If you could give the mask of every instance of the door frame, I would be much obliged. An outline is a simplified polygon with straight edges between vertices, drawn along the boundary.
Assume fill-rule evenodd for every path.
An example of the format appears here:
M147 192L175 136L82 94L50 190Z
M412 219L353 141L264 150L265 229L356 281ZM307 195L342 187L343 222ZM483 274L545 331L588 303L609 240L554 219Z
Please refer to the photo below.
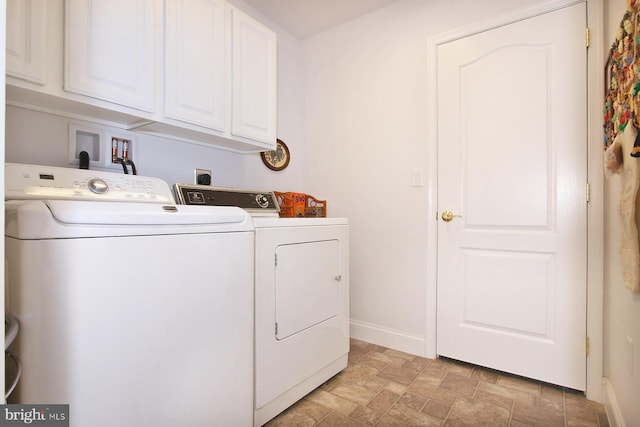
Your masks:
M603 395L602 385L603 377L603 337L604 203L604 181L602 169L603 156L602 143L601 110L604 101L602 84L604 77L604 44L603 5L601 1L585 0L553 0L524 10L434 36L427 39L427 56L429 99L428 111L427 172L426 176L427 194L427 260L425 356L434 359L437 354L437 280L438 244L437 202L438 198L437 125L437 91L438 87L437 72L437 52L438 46L455 40L569 6L587 2L587 25L590 30L590 41L587 53L587 69L588 101L585 110L588 125L587 140L587 178L591 194L587 208L587 308L586 331L589 338L589 354L586 361L586 397L602 403Z

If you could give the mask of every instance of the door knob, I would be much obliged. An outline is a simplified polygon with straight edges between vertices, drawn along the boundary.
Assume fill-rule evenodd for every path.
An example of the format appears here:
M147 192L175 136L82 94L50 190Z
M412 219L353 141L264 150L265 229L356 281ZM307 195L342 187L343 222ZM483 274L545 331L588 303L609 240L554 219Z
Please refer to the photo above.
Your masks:
M456 215L451 212L451 211L444 211L441 216L443 221L448 222L452 221L455 217L463 217L460 215Z

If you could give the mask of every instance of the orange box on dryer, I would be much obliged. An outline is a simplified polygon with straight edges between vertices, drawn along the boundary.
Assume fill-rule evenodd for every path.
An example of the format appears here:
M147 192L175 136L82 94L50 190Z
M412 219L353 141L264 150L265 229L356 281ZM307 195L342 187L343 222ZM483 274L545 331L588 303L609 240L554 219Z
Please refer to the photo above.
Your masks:
M305 217L306 199L306 194L302 193L288 192L281 192L273 191L280 207L280 217Z

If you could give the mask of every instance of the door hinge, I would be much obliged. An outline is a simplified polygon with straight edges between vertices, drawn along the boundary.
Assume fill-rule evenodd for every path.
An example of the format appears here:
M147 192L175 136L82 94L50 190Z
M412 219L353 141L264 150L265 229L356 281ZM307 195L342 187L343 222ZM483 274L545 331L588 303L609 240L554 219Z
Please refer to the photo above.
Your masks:
M278 331L278 324L276 321L275 326L275 334L277 337Z
M274 266L276 266L277 268L278 262L278 258L277 254L274 254Z
M590 184L588 181L586 184L586 193L585 191L586 202L589 203L590 201Z
M585 338L585 355L588 356L589 356L590 350L590 343L589 338L587 335Z
M590 28L587 27L585 30L585 44L586 48L589 48L590 46Z

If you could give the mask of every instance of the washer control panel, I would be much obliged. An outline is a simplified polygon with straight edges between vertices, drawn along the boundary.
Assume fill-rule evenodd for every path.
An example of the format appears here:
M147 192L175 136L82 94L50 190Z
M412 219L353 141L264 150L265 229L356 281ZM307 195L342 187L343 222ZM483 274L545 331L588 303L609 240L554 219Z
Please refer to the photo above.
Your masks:
M219 187L191 184L183 184L177 183L174 187L178 203L190 205L229 206L234 206L242 208L250 212L271 212L276 213L280 210L274 193L270 191L257 191L223 187Z
M5 199L10 200L34 199L104 201L141 202L171 204L175 203L171 189L165 181L159 178L100 171L13 163L5 163Z

